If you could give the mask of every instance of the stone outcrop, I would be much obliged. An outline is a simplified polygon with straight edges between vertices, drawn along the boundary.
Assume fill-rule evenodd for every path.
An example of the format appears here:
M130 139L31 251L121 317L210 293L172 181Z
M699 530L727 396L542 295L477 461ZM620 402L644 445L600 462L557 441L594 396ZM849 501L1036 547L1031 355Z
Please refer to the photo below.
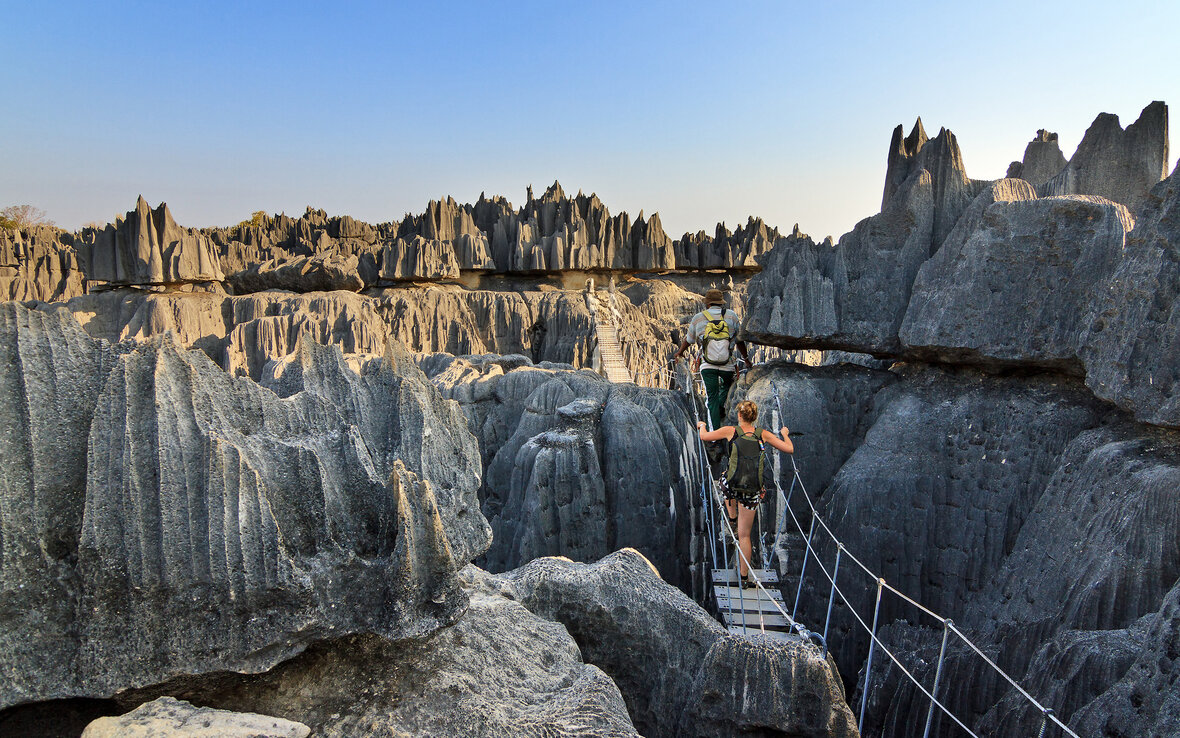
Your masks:
M1006 177L1023 179L1035 187L1043 184L1054 177L1065 168L1067 161L1061 151L1056 133L1040 129L1026 147L1022 161L1011 163Z
M1041 196L1074 194L1097 195L1125 205L1133 213L1137 213L1152 187L1168 175L1169 153L1167 105L1157 100L1145 107L1137 121L1123 129L1116 114L1102 113L1091 124L1070 161L1058 174L1038 187Z
M1047 482L1061 465L1066 447L1077 435L1101 422L1101 407L1079 383L1066 383L1058 379L998 379L975 373L957 375L929 369L886 388L873 399L878 413L862 442L823 492L823 513L835 533L867 567L931 609L949 616L961 612L968 594L983 587L1000 566ZM867 634L850 623L848 611L840 606L833 614L833 650L847 681L852 684L867 651ZM806 623L824 622L828 582L809 576L805 587L817 587L813 595L804 594ZM882 603L882 624L914 614L905 603L893 597ZM859 612L872 611L872 590L852 586L852 604ZM816 550L830 568L836 551L827 541Z
M931 175L923 169L905 181L903 187L891 196L883 212L861 221L833 247L826 241L818 245L802 234L789 239L764 257L762 271L750 281L746 316L743 331L746 337L757 342L790 349L823 347L886 356L897 355L901 347L897 334L909 301L911 285L922 263L929 259L935 221L935 202Z
M699 494L699 462L694 445L685 442L683 432L692 426L691 413L682 394L609 383L594 373L533 366L522 357L434 357L424 360L423 367L445 395L459 401L483 450L486 468L481 506L493 529L493 544L481 564L493 571L509 570L539 556L560 555L583 561L594 561L621 547L635 547L655 562L669 580L689 591L702 592L703 575L689 566L703 542L695 535L695 496Z
M357 636L325 642L263 674L257 676L229 674L197 681L175 682L121 697L126 701L140 701L162 691L228 710L258 712L307 723L317 737L346 738L361 735L427 735L442 738L521 736L536 738L587 736L594 738L633 738L637 736L618 688L602 670L584 661L577 645L562 625L527 611L506 583L470 566L459 574L469 606L457 623L427 638L393 642L374 636Z
M290 259L273 259L254 265L228 276L226 282L235 294L244 294L274 289L295 292L314 292L343 290L355 292L360 291L365 285L358 270L359 259L354 255L345 257L334 252Z
M143 341L169 331L184 345L201 349L231 374L260 378L267 362L293 354L302 333L319 343L337 346L349 357L382 356L393 337L415 352L528 354L532 359L589 366L593 349L593 324L583 294L560 291L523 291L467 290L457 286L432 285L423 287L388 289L363 295L345 292L294 294L263 292L237 296L203 293L146 294L139 291L112 291L81 296L65 305L92 336L114 342L129 339Z
M86 293L85 279L81 270L72 235L48 226L24 229L0 229L0 299L21 301L34 300L49 302L61 302Z
M178 227L164 203L152 211L141 195L134 209L94 235L94 240L81 246L79 251L88 280L114 285L166 286L189 282L219 282L224 280L216 247L208 236L196 230Z
M1007 671L1081 734L1097 734L1115 721L1133 734L1168 734L1177 706L1169 694L1180 675L1171 653L1176 631L1180 552L1170 543L1180 510L1180 440L1174 432L1136 425L1094 398L1081 382L1052 375L999 378L971 371L900 370L884 381L867 369L770 365L749 374L735 396L755 399L766 413L770 384L779 386L788 425L805 433L796 443L796 457L804 472L832 456L838 471L828 478L812 473L804 480L828 524L856 558L903 592L950 618ZM940 699L981 734L1035 734L1042 718L970 651L951 638ZM877 658L871 682L866 734L922 736L927 702L886 658ZM884 642L926 686L932 681L942 633L900 599L887 595L879 613ZM847 684L862 684L868 639L838 597L828 637ZM821 575L807 575L799 614L803 623L818 628L825 620L829 582ZM874 589L845 558L841 586L862 618L872 613ZM783 567L797 578L803 549L788 544L778 552ZM820 535L819 556L830 572L836 549Z
M105 376L116 361L116 352L107 344L90 339L64 310L30 311L18 303L0 303L0 422L0 538L0 661L8 677L0 682L0 706L70 693L68 685L77 678L72 667L77 644L71 626L75 618L73 598L75 564L83 520L87 467L86 439Z
M1175 174L1154 187L1143 205L1137 226L1127 237L1126 246L1111 278L1094 293L1078 355L1086 368L1086 383L1096 394L1127 409L1143 422L1180 428L1180 178Z
M260 215L256 220L230 228L209 229L205 231L217 246L223 269L228 273L240 272L267 260L299 258L331 253L343 258L356 256L359 274L366 284L376 283L381 239L394 235L394 226L387 224L372 225L358 221L348 216L328 216L326 212L308 207L302 216L295 218L282 214L271 216Z
M936 250L946 237L968 204L982 188L984 183L970 180L967 175L961 152L954 134L944 127L934 139L928 139L919 117L909 136L902 139L903 128L899 126L895 129L888 154L885 188L882 201L882 213L887 210L892 200L906 189L906 183L924 170L930 175L934 212L931 239L931 251Z
M722 223L718 224L712 237L701 230L694 234L685 233L675 244L676 266L681 269L723 269L727 270L758 269L758 258L769 251L783 238L777 228L771 228L759 218L750 217L745 225L732 232Z
M385 243L382 255L382 266L379 276L380 280L392 282L410 280L434 281L459 278L460 263L450 242L414 236L409 239L396 239ZM471 237L464 235L465 241L469 242Z
M239 713L194 706L186 702L167 697L162 697L119 717L100 718L88 725L81 738L306 738L310 733L308 726L292 721L249 713Z
M274 385L287 400L247 379L233 379L199 352L187 351L163 337L120 353L84 335L68 316L6 304L3 343L10 356L0 387L8 424L1 470L4 500L2 579L4 601L0 671L11 675L0 687L0 705L64 696L100 696L186 674L266 670L319 640L363 631L395 638L420 637L454 620L466 605L453 574L489 544L487 527L477 508L478 450L457 407L444 403L412 362L395 353L357 378L346 369L337 350L302 343L299 359L275 376Z
M1167 653L1173 647L1180 552L1169 543L1180 512L1177 496L1180 467L1176 434L1161 434L1124 423L1078 433L1065 447L1060 461L1017 531L1008 530L1005 547L1008 553L982 587L968 594L956 614L955 623L988 648L989 656L1082 735L1098 735L1115 721L1126 734L1161 735L1180 702L1168 686L1180 678L1180 670ZM992 682L991 670L963 646L952 644L943 677L954 686L944 696L956 714L970 719L983 733L1009 735L1038 731L1042 716L1004 683L987 690L969 687ZM877 718L893 735L918 735L904 705L923 701L888 668L875 671ZM941 632L898 624L885 640L920 668L919 678L931 679L930 667L937 656ZM1152 687L1151 699L1133 697Z
M1080 375L1082 367L1077 354L1094 296L1099 294L1122 260L1126 236L1133 224L1125 207L1097 197L1078 196L1029 199L1030 191L1018 180L1002 180L979 197L990 199L976 224L965 223L919 271L900 332L907 354L929 360L987 365L1015 365L1051 368Z
M538 559L506 575L522 604L536 613L562 622L577 642L585 659L603 669L619 685L637 729L647 736L736 736L742 735L857 736L854 717L843 700L843 691L834 667L814 646L801 642L785 643L734 636L678 590L664 583L648 561L635 551L623 550L593 564L580 564L561 559Z

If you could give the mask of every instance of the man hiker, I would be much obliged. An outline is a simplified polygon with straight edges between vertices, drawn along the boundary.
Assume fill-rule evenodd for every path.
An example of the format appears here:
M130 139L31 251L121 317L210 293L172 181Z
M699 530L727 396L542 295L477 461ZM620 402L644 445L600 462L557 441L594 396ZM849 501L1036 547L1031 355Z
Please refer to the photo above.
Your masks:
M748 357L745 342L735 340L740 326L740 319L734 311L725 307L723 293L717 289L710 289L705 294L706 309L695 315L689 324L688 331L671 361L676 362L691 343L699 344L701 348L701 375L706 391L708 408L713 428L720 428L724 414L722 410L730 388L735 379L736 369L734 347L748 364Z

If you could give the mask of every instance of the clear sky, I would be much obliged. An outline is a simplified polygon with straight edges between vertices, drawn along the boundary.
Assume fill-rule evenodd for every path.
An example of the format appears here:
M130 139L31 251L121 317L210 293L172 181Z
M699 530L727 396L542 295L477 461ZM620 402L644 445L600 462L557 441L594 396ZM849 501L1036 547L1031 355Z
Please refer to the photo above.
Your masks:
M932 137L942 125L957 133L970 177L999 178L1039 127L1058 132L1067 159L1098 112L1115 112L1127 126L1152 99L1180 106L1180 2L880 2L717 0L713 2L220 2L0 2L0 89L0 205L34 204L67 229L129 210L140 192L153 204L167 200L177 221L185 226L232 225L256 210L300 214L307 204L374 222L396 220L447 194L470 203L484 190L522 204L529 183L539 191L556 179L570 192L595 190L613 212L658 212L670 236L760 216L786 230L796 223L813 236L839 235L879 208L888 143L894 126L921 117Z

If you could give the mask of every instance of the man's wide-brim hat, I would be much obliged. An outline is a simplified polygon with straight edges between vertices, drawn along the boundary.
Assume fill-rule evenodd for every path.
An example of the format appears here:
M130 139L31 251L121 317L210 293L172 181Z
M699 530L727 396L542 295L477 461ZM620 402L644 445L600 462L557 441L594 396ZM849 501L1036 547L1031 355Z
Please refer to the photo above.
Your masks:
M704 296L704 302L706 306L718 305L719 306L724 305L724 297L722 292L717 289L709 289Z

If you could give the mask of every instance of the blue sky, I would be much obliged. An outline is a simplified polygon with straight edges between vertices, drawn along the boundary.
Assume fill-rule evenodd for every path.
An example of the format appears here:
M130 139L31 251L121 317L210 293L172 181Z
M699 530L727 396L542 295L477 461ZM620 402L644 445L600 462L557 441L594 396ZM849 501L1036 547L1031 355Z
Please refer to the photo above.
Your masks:
M0 3L6 28L0 50L0 81L9 101L0 112L0 205L33 203L65 227L114 219L142 193L152 204L167 200L179 224L193 226L233 224L259 209L298 215L307 204L374 222L396 219L443 195L471 202L484 190L522 204L527 184L540 190L557 178L568 191L596 191L612 211L658 212L671 236L758 216L787 230L796 222L814 236L839 235L878 209L891 129L920 115L930 135L947 126L959 139L970 176L1001 177L1039 127L1058 132L1067 158L1099 111L1116 113L1127 126L1152 99L1180 105L1180 2L858 3L847 2L339 3L85 3Z

